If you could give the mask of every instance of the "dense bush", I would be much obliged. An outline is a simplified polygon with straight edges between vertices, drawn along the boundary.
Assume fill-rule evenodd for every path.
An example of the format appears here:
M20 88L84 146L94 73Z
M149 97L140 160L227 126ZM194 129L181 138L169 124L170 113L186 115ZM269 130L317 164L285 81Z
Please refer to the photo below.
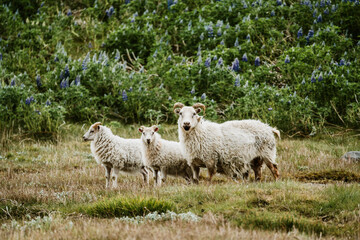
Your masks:
M23 0L22 6L11 1L0 6L0 70L0 128L20 128L35 134L48 133L53 134L64 121L85 122L107 119L115 119L127 123L160 122L176 122L171 106L179 100L187 104L202 102L208 106L206 117L213 120L256 118L269 123L284 131L308 133L327 124L332 124L350 127L358 126L360 122L360 68L358 59L360 55L360 1L335 0L269 1L159 1L130 0L114 2L83 1L44 3Z

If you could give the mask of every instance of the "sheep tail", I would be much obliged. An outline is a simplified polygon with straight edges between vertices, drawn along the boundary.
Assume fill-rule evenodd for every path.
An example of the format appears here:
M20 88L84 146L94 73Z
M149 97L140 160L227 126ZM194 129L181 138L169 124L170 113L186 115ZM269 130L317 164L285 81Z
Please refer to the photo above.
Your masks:
M279 140L281 139L280 132L280 131L274 128L273 127L272 132L278 136Z

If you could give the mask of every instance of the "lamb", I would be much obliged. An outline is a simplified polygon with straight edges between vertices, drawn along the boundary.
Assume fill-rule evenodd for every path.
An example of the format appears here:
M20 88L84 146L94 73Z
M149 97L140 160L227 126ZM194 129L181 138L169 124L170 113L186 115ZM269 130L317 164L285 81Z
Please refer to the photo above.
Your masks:
M143 161L146 166L154 170L155 187L158 183L158 173L161 172L161 178L159 184L160 187L161 183L166 181L167 175L178 177L182 177L189 183L193 181L192 175L192 171L180 149L180 145L178 142L170 141L162 139L160 134L156 132L160 129L155 125L151 127L146 127L142 126L138 129L141 133L142 151Z
M95 158L98 164L102 164L105 168L106 184L106 188L109 188L111 172L113 168L113 181L112 187L117 188L117 180L119 171L127 173L141 173L145 183L148 183L148 172L142 161L141 150L140 146L141 142L139 139L125 139L115 135L112 132L108 127L102 126L100 122L97 122L90 127L83 137L83 141L91 141L91 151Z
M280 135L277 130L259 121L252 120L234 121L230 121L220 124L205 120L197 114L203 110L205 113L205 106L200 103L195 104L192 106L185 106L181 103L174 104L174 112L179 115L178 124L178 129L180 144L189 164L192 168L194 181L198 183L200 167L206 167L209 173L210 181L216 172L224 174L234 179L242 178L247 180L250 168L254 169L256 181L261 179L261 168L264 162L271 170L275 179L279 177L276 160L276 143L273 133Z

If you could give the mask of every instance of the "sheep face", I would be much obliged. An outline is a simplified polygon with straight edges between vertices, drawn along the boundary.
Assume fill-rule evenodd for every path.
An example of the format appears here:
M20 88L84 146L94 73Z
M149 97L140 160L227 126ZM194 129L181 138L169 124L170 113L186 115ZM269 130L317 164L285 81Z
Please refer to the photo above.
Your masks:
M155 137L155 132L157 132L159 130L157 126L153 125L155 126L149 127L140 126L139 130L142 134L141 136L141 140L146 144L144 145L149 145L154 141Z
M94 140L97 133L99 132L101 123L100 122L96 122L98 123L93 124L85 134L84 133L83 140L86 141L92 141Z
M203 109L205 113L205 107L203 104L197 103L190 107L188 106L184 106L181 104L177 103L174 107L174 112L179 115L179 119L178 122L179 126L183 131L188 132L196 127L199 122L200 122L202 117L197 114L200 113L202 109Z

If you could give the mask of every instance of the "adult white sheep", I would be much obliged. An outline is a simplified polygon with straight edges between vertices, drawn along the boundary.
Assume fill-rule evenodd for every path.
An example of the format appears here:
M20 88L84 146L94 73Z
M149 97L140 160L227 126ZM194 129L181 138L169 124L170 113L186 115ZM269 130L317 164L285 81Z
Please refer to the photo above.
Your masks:
M112 187L117 188L117 180L119 171L127 173L141 173L145 183L148 183L148 173L142 161L141 150L141 141L138 139L125 139L113 134L111 130L105 126L102 126L100 122L97 122L90 127L83 137L84 141L91 141L91 151L98 163L103 165L105 169L106 184L106 188L109 188L111 172L113 169L113 182Z
M249 168L252 167L255 173L256 180L261 179L261 167L264 161L272 172L276 180L279 175L275 161L276 155L276 143L273 133L280 134L277 130L259 121L251 120L235 121L231 121L220 124L205 120L197 114L203 110L205 113L205 106L200 103L195 104L192 106L185 106L181 103L174 104L174 112L179 115L178 124L179 137L181 146L193 171L194 181L198 182L200 167L207 167L210 178L217 172L222 173L233 178L247 178L249 172Z
M151 127L146 127L142 126L138 129L141 133L142 151L143 161L146 166L152 168L154 173L155 185L160 184L161 186L161 182L165 182L167 175L178 177L183 177L188 183L192 182L193 178L192 170L188 164L180 148L180 144L178 142L170 141L162 139L160 134L156 132L160 129L155 125ZM160 182L158 180L158 173L161 173L161 177Z

